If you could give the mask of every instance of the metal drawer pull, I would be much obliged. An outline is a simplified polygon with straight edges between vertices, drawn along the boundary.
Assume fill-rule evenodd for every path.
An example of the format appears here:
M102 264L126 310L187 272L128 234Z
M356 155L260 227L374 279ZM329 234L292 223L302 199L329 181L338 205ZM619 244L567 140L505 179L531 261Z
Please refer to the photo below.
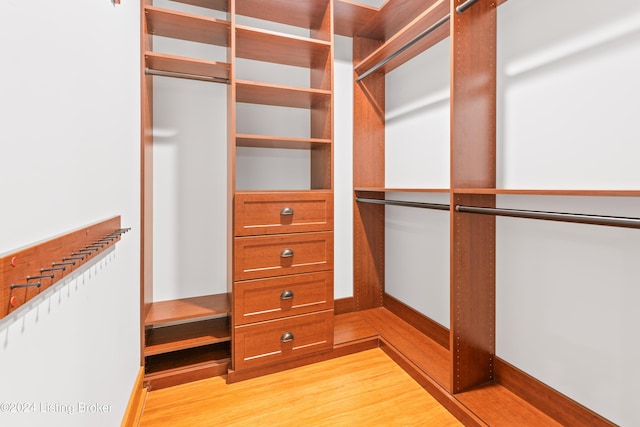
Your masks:
M280 341L283 343L292 342L294 339L294 335L290 332L286 332L281 336Z
M280 298L282 300L286 300L293 299L294 295L294 293L293 292L289 290L286 290L281 293Z
M292 208L286 207L280 211L280 215L287 215L289 216L294 214L294 210Z
M282 250L281 254L280 252L280 257L283 258L293 257L294 253L292 249L287 248L287 249Z

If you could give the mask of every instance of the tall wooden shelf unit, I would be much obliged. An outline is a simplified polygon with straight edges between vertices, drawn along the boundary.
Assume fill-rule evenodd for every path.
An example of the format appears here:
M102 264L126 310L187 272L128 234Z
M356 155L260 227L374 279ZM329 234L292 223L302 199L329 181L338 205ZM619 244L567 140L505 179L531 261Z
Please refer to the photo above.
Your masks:
M158 302L153 301L153 212L153 75L200 80L204 82L228 83L231 70L229 62L218 62L153 51L153 35L193 42L226 47L230 46L231 24L229 20L217 19L154 6L151 0L145 0L142 4L141 18L143 55L142 108L142 214L143 221L141 282L142 286L142 362L145 367L145 383L150 387L158 388L178 383L226 373L230 362L230 302L227 294L216 294ZM226 1L209 1L185 0L180 3L226 12L228 7Z
M333 349L333 92L333 21L332 2L328 0L264 1L235 0L233 16L244 16L301 28L309 33L308 37L260 29L238 24L232 20L232 44L235 58L271 63L308 70L309 86L297 87L238 79L232 72L229 120L231 155L236 153L235 147L307 150L309 155L309 188L301 190L294 181L284 188L243 189L234 184L233 241L233 317L232 340L233 368L229 373L229 381L270 371L274 365L318 353L329 352ZM235 107L241 103L301 109L308 114L309 134L304 137L236 133L236 125L243 120ZM235 165L236 174L248 173Z
M225 12L228 19L217 19L153 6L152 0L146 0L142 5L143 80L142 91L142 177L143 199L142 287L143 315L142 352L147 385L160 387L214 375L258 375L265 364L273 368L274 364L333 350L333 13L331 0L262 1L254 0L178 0L188 5ZM227 84L228 145L227 214L229 236L227 246L227 293L153 303L152 239L153 161L153 75ZM236 170L236 152L238 147L307 150L310 188L301 191L293 182L290 188L236 189L236 175L247 171ZM307 110L310 132L306 137L237 133L237 105L242 103ZM237 79L236 58L308 69L309 85L300 87ZM227 62L217 62L157 52L153 49L153 35L227 47ZM235 23L238 15L302 28L308 31L308 37L261 29Z

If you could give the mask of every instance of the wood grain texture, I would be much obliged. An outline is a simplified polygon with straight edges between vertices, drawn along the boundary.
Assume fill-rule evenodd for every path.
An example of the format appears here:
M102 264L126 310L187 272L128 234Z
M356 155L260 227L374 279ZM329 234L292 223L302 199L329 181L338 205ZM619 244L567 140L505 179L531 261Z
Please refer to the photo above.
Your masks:
M333 193L328 191L308 191L306 192L237 192L234 203L235 221L235 236L243 236L321 231L332 231L334 226ZM281 214L284 209L290 210L291 214L285 215Z
M215 10L224 11L229 11L229 4L230 0L172 0L174 1L182 3Z
M379 8L374 7L346 0L334 0L334 30L336 35L351 37L357 34L366 23L374 17Z
M328 57L330 53L331 42L289 35L237 25L236 30L236 57L254 60L301 67L311 68L313 59L317 57Z
M140 418L142 414L148 391L143 385L144 373L144 367L141 367L136 378L127 407L123 416L123 419L121 423L121 427L128 427L139 426Z
M230 346L228 342L214 344L146 357L144 385L150 390L167 387L214 376L224 375L227 371L230 363Z
M456 193L457 189L471 187L496 188L496 6L494 2L479 2L461 14L455 13L455 6L460 2L451 2L452 27L451 31L452 55L451 88L451 205L463 204L491 207L495 206L495 195L463 195ZM493 356L495 352L495 217L461 214L451 210L451 263L450 311L451 315L450 357L451 361L450 385L452 392L457 393L477 387L493 380Z
M427 8L420 13L414 16L407 25L400 29L391 36L385 39L386 40L379 48L374 51L354 67L357 74L361 74L369 69L390 55L402 48L413 39L449 13L449 2L445 0L437 0ZM380 71L386 73L391 71L439 42L450 35L450 26L446 23L400 54L380 68Z
M470 187L495 188L496 184L496 11L494 3L482 1L459 15L452 10L452 30L451 109L451 187L457 189Z
M332 144L332 139L306 138L289 137L260 135L237 134L236 137L236 146L241 147L270 148L303 149L311 149L316 146Z
M227 317L220 318L149 329L147 330L146 345L144 351L144 356L149 356L222 342L230 341L229 321Z
M333 347L333 309L324 311L295 316L269 321L236 326L234 337L234 369L239 370L271 363L275 363L288 359L294 359L317 352L331 351ZM286 334L291 334L289 339L284 338Z
M493 380L493 356L495 352L495 216L464 214L452 211L451 226L451 270L450 311L451 389L455 393L470 389ZM452 197L452 205L462 204L495 207L495 195L458 195Z
M414 310L397 299L385 293L384 298L384 306L386 309L411 325L443 347L448 350L450 345L449 341L450 337L449 330L431 319Z
M0 255L0 318L6 316L68 275L77 270L84 264L96 258L99 254L112 247L120 240L121 233L113 233L121 228L121 220L119 215L42 241L38 243ZM75 255L81 251L107 236L111 236L108 240L101 242L86 253ZM18 287L12 289L12 285L33 285L40 282L40 286ZM54 265L54 263L66 263L63 265ZM75 258L65 260L70 257Z
M275 278L254 280L243 282L237 282L234 289L234 307L233 312L235 325L241 325L280 318L286 316L292 316L325 310L333 308L333 271L316 273L284 276ZM283 299L283 293L288 293L289 297Z
M494 361L495 381L528 403L539 409L562 425L567 426L613 427L615 424L548 386L503 360L495 356Z
M284 372L233 384L226 384L221 377L169 389L154 391L149 394L141 422L142 427L210 425L213 421L216 425L252 425L256 426L293 425L333 426L338 425L434 425L441 427L462 425L380 350L376 349Z
M174 72L206 77L221 79L229 79L230 67L229 63L210 61L172 55L163 54L151 52L145 52L145 63L148 68L154 70L170 72Z
M432 7L438 0L388 0L382 6L378 12L357 32L356 36L368 38L383 41L387 40L397 33L417 16L421 15L424 11Z
M353 183L355 187L385 187L385 167L384 163L385 147L385 80L383 74L375 73L364 81L354 84L354 92ZM360 204L354 201L354 291L355 309L360 310L381 306L384 289L384 207L380 205ZM353 60L356 65L365 56L380 45L379 41L356 37L353 41Z
M185 320L203 318L228 314L230 310L229 295L225 294L219 294L155 302L151 306L144 323L146 326L153 325L158 325Z
M236 102L258 104L298 108L309 109L317 105L324 105L331 100L331 93L327 90L294 87L240 80L236 80Z
M271 0L267 1L261 0L235 0L236 14L299 27L312 29L320 27L322 18L329 4L329 0Z
M314 233L297 233L267 236L239 237L235 239L234 254L234 277L236 281L256 279L292 274L308 273L320 271L333 270L333 255L334 247L333 232L316 232ZM292 250L292 256L286 257L281 256L284 250Z
M384 308L379 307L361 312L362 318L375 328L386 342L423 370L438 384L447 389L450 369L449 351L425 335L405 321L399 318Z
M145 74L146 62L143 54L141 54L140 67L141 122L140 131L140 227L140 258L141 262L140 271L140 364L144 366L144 351L145 341L144 320L151 306L153 299L153 155L153 77ZM152 0L144 0L140 2L141 47L141 53L152 51L153 47L153 37L149 34L144 13L144 8L152 4Z
M150 6L146 6L144 10L147 21L147 30L149 34L221 46L229 46L229 41L230 25L228 21L221 20L175 11Z

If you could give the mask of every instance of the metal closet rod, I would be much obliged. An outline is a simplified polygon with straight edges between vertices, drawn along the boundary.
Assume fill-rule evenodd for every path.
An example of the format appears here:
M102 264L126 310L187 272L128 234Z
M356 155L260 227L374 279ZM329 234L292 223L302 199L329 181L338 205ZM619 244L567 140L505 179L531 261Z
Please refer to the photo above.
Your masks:
M610 216L584 214L540 211L513 209L480 207L456 205L455 210L462 213L469 213L524 218L588 224L599 225L623 227L640 228L640 218Z
M402 53L433 32L450 20L451 15L447 14L446 16L442 18L422 32L408 42L400 48L376 64L368 70L356 78L355 81L358 82L365 78L379 69L387 63Z
M468 0L461 4L456 7L456 12L459 14L463 13L465 11L479 1L480 0Z
M150 75L168 77L180 78L194 80L210 82L230 84L230 80L228 79L218 77L206 76L194 74L185 73L169 71L153 70L155 69L145 68L145 74Z
M441 210L450 211L450 205L446 204L441 204L420 202L400 201L395 200L379 199L364 198L356 197L356 202L387 205L391 205L409 207L428 209Z
M513 209L480 207L460 205L455 205L455 212L523 218L588 224L634 228L640 228L640 218L571 213ZM356 202L376 204L439 210L450 210L450 205L446 204L442 204L381 199L376 199L356 197Z

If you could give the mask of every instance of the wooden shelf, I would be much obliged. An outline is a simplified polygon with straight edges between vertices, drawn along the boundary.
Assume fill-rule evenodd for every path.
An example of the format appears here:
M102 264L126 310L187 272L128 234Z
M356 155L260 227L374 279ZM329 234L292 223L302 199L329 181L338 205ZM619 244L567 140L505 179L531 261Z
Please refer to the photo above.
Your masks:
M174 1L195 6L216 10L223 11L225 12L229 10L229 0L172 0Z
M331 46L329 42L307 38L292 36L264 30L260 30L238 25L236 29L236 56L242 58L308 68L312 67L314 59L325 57L330 54Z
M366 23L372 19L380 9L370 6L346 0L334 0L334 31L336 35L351 37L359 33Z
M144 352L144 357L165 353L208 345L223 342L230 341L229 321L227 317L220 318L171 326L156 328L148 330Z
M228 342L224 342L170 353L147 357L145 364L145 385L151 389L158 389L197 380L226 374L230 363L230 346Z
M360 192L379 192L383 193L392 192L399 192L422 193L449 193L450 191L449 189L437 188L392 188L370 187L356 187L353 191Z
M375 40L386 41L407 26L419 16L423 14L433 5L434 1L426 1L422 2L416 1L412 2L408 2L404 0L388 0L382 6L357 32L355 35ZM438 0L438 3L442 2Z
M148 5L145 9L145 15L149 33L155 35L221 46L228 46L230 37L230 23L227 21L158 8Z
M236 14L284 24L305 28L317 28L329 5L328 0L271 0L267 1L261 0L236 0Z
M529 195L552 196L569 196L602 197L640 197L640 190L598 190L578 189L574 190L564 189L503 189L481 188L467 188L465 189L455 189L453 193L460 194L517 195Z
M145 52L145 66L150 69L160 71L178 73L206 77L213 79L228 80L230 76L230 65L226 63L209 61L151 52Z
M236 83L236 90L237 102L299 108L312 108L318 105L324 105L330 102L331 96L331 91L325 90L306 88L299 88L279 85L237 80Z
M258 135L236 134L236 146L241 147L270 148L303 149L309 149L316 146L331 144L331 139L300 138L284 137Z
M362 74L375 65L406 45L410 41L432 25L449 14L449 2L444 0L439 0L392 36L381 46L369 55L354 68L357 74ZM401 65L447 37L448 37L450 29L450 25L444 24L427 36L385 64L380 70L387 73Z
M203 319L209 317L219 316L230 312L228 294L216 294L214 295L204 296L173 300L152 303L145 320L145 326L158 325L192 319Z

